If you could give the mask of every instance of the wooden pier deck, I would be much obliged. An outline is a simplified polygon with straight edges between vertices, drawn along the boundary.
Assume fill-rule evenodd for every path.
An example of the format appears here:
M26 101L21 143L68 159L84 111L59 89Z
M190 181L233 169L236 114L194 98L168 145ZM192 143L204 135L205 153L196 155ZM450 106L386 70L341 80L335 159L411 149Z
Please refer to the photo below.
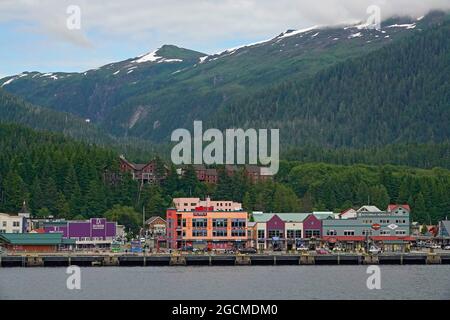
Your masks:
M90 255L76 254L37 254L5 255L0 257L0 267L62 267L76 265L81 267L94 266L139 266L143 267L160 266L213 266L256 265L367 265L371 264L388 265L409 265L414 264L419 265L450 264L450 253L417 253L413 254L407 253L385 253L377 255L351 254L346 253L325 255L311 254L261 254L239 255L211 255L189 254L159 255L105 254Z

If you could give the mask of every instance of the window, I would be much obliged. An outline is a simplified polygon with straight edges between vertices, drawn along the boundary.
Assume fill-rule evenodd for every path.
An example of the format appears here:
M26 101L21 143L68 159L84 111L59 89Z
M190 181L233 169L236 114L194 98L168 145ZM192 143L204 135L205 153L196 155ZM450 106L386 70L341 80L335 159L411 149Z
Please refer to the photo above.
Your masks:
M227 230L219 229L214 229L213 232L213 237L226 237L227 235Z
M232 219L231 226L234 228L245 228L246 226L246 220L244 219Z
M355 231L353 230L344 230L344 236L353 236L355 235Z
M269 230L269 238L277 237L282 238L283 236L283 232L280 230Z
M370 230L365 229L365 230L362 231L362 235L365 235L363 236L368 235L372 235L372 231Z
M213 219L213 227L218 228L226 228L227 226L227 219Z
M380 235L390 235L390 231L386 230L381 230L380 233Z
M330 236L336 236L337 234L336 230L327 230L327 235Z
M305 233L305 237L308 238L312 238L312 237L316 238L320 237L320 230L306 230Z
M397 235L406 235L406 231L404 230L396 230L395 233Z
M258 239L264 239L265 237L265 230L258 230Z
M3 227L7 227L7 221L3 221L2 223Z
M234 237L244 237L245 235L245 230L241 229L233 229L231 232L231 236Z
M206 237L207 235L207 230L205 229L194 229L192 232L192 236L195 237Z
M206 228L207 226L207 219L201 218L203 219L192 219L192 224L193 228Z
M186 220L184 217L182 220L182 227L186 227Z

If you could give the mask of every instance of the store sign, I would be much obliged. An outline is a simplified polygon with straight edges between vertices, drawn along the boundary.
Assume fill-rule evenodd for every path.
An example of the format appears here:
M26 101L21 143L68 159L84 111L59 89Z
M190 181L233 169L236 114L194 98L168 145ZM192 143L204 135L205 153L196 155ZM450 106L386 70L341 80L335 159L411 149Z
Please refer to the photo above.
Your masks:
M193 215L196 216L207 216L207 212L194 212Z
M388 224L388 228L392 230L394 230L398 228L398 225L394 224L390 224L389 226Z
M371 228L374 230L379 230L381 227L381 225L376 223L374 224L372 224Z

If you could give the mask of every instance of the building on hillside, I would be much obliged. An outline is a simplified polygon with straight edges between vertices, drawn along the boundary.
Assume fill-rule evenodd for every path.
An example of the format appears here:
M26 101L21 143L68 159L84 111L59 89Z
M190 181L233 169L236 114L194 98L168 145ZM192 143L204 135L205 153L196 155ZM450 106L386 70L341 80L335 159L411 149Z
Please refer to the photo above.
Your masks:
M222 200L218 201L212 200L208 197L204 201L199 198L174 198L173 203L175 207L178 211L192 211L196 209L201 207L208 208L212 211L242 211L242 204L237 202Z
M46 233L61 233L64 240L65 239L70 239L75 240L76 248L81 249L104 248L109 248L114 240L117 238L117 222L109 222L104 218L92 218L85 221L67 221L63 220L57 221L53 221L44 223L44 229Z
M323 225L323 240L331 247L338 245L348 250L362 250L370 243L374 244L381 247L386 251L404 251L414 239L410 235L410 215L409 206L405 205L390 205L386 211L381 211L377 208L372 206L365 206L357 210L357 215L355 218L341 219L326 219L322 221Z
M124 156L120 156L120 171L123 173L130 173L134 180L139 181L143 184L147 183L152 184L160 184L167 176L169 171L168 167L163 164L159 164L155 159L147 163L143 164L139 164L133 163L127 160Z
M0 244L4 247L10 252L42 252L49 253L58 251L62 246L73 244L74 240L64 240L61 233L56 233L52 234L46 233L8 233L4 234L0 234Z
M262 167L254 165L245 165L240 167L233 165L225 165L224 169L227 175L231 177L242 170L244 174L250 181L254 183L262 181L272 180L274 176L268 175L264 175L262 171ZM200 182L204 182L212 184L217 184L219 181L219 169L215 168L209 168L202 164L198 165L192 165L197 177ZM186 171L186 167L179 170L180 175L184 175Z
M247 246L247 231L248 219L247 212L240 210L228 210L218 211L212 206L208 207L204 206L196 207L190 210L178 210L174 208L167 209L166 214L167 227L166 238L168 248L173 249L180 249L184 247L193 247L210 250L215 249L235 249Z

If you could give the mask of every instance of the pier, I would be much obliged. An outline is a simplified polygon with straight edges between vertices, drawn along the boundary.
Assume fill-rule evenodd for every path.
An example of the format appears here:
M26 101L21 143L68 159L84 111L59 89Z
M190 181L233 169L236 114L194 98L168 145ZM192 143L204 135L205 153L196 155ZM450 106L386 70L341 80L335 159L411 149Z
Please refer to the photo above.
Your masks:
M0 257L0 267L66 267L72 265L83 267L93 267L97 266L110 267L133 266L147 267L156 266L238 266L269 265L273 266L286 265L369 265L373 264L386 265L427 265L450 264L450 253L419 253L415 254L407 253L385 253L377 255L357 254L331 254L327 255L309 254L277 254L221 255L185 254L161 255L144 255L120 254L102 255L40 254L7 255Z

